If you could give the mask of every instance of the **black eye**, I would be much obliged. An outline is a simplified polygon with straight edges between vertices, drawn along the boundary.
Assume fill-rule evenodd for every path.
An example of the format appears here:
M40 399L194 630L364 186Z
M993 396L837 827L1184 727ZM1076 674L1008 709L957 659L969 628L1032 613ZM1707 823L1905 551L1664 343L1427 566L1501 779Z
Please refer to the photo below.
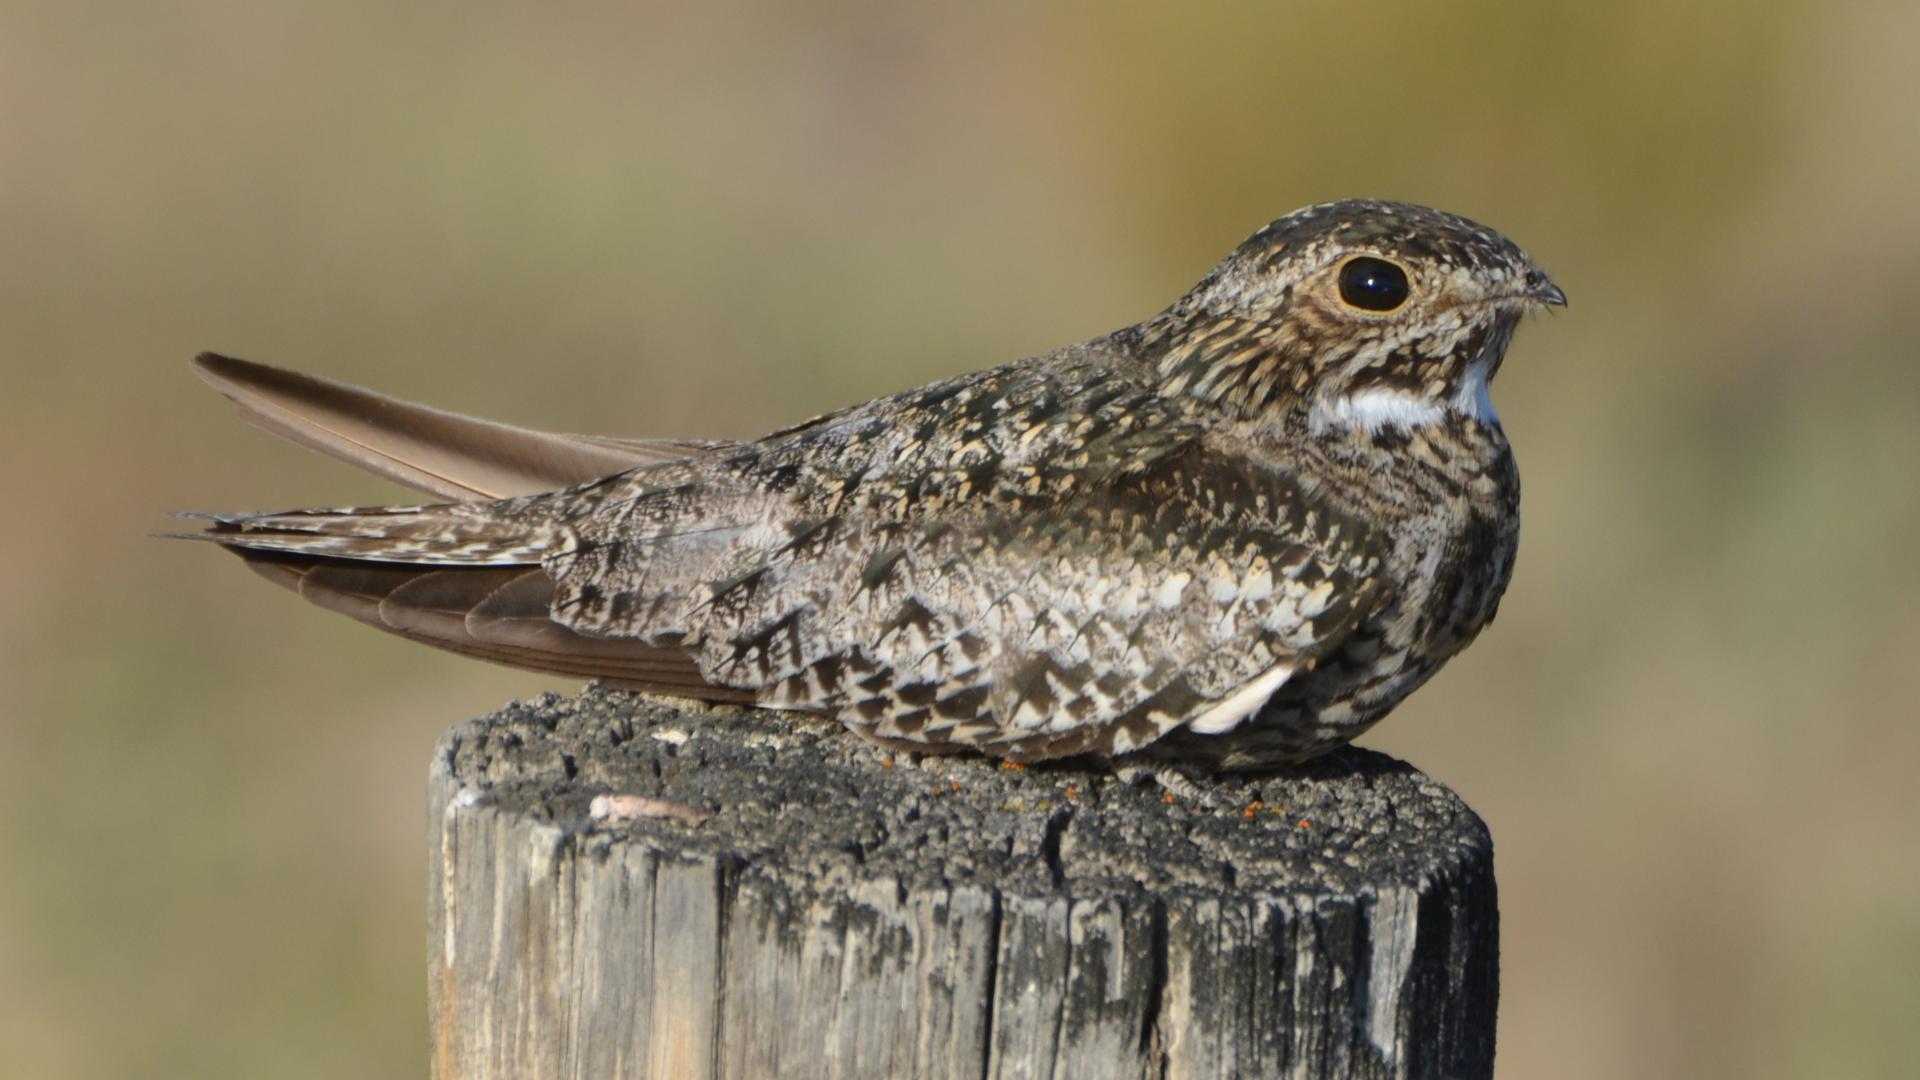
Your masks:
M1409 298L1410 288L1405 272L1398 266L1383 259L1362 256L1351 259L1340 268L1339 288L1342 299L1355 307L1368 311L1389 312L1401 307Z

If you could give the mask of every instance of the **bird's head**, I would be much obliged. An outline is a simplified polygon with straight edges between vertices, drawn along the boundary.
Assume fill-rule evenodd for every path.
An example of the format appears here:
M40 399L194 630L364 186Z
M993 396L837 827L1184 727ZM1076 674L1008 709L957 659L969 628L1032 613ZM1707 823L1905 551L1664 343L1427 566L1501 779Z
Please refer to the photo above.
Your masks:
M1511 240L1467 219L1427 208L1385 201L1347 200L1297 210L1258 231L1146 329L1157 344L1162 391L1209 401L1245 417L1297 415L1317 430L1368 430L1442 422L1453 418L1495 423L1487 389L1522 313L1567 302L1564 294Z

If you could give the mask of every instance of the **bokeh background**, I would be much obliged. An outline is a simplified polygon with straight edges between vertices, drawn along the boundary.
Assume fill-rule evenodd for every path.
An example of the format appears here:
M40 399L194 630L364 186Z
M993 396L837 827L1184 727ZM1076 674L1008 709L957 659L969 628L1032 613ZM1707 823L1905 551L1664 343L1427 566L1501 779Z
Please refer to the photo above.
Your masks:
M1258 224L1307 202L1363 194L1434 203L1508 231L1557 275L1572 308L1525 325L1495 393L1527 478L1522 562L1498 624L1365 743L1409 758L1468 797L1496 835L1504 919L1500 1066L1517 1078L1906 1076L1920 1053L1920 571L1920 376L1914 283L1920 279L1920 7L1910 3L1047 4L738 0L641 4L13 3L0 8L0 560L0 1074L22 1077L419 1076L425 1067L423 789L430 746L450 724L558 683L436 655L302 606L210 549L151 539L168 510L394 500L397 492L246 428L185 370L196 350L229 350L536 427L632 434L750 435L848 402L1092 336L1159 310Z

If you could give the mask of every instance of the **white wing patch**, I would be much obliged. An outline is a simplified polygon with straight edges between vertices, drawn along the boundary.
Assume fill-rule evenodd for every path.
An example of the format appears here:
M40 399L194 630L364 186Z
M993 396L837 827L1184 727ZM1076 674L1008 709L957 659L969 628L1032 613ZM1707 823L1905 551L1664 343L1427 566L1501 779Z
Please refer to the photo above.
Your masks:
M1233 729L1258 712L1295 671L1292 665L1280 663L1211 706L1188 724L1189 730L1202 734L1221 734Z

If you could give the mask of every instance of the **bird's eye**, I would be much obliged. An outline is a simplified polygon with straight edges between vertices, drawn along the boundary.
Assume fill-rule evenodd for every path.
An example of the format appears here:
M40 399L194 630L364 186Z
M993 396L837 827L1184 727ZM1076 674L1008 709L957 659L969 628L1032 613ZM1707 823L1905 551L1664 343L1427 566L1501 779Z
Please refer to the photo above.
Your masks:
M1376 257L1360 256L1349 260L1340 268L1338 280L1340 296L1346 303L1363 310L1373 312L1390 312L1402 306L1409 299L1410 287L1405 271L1394 263Z

